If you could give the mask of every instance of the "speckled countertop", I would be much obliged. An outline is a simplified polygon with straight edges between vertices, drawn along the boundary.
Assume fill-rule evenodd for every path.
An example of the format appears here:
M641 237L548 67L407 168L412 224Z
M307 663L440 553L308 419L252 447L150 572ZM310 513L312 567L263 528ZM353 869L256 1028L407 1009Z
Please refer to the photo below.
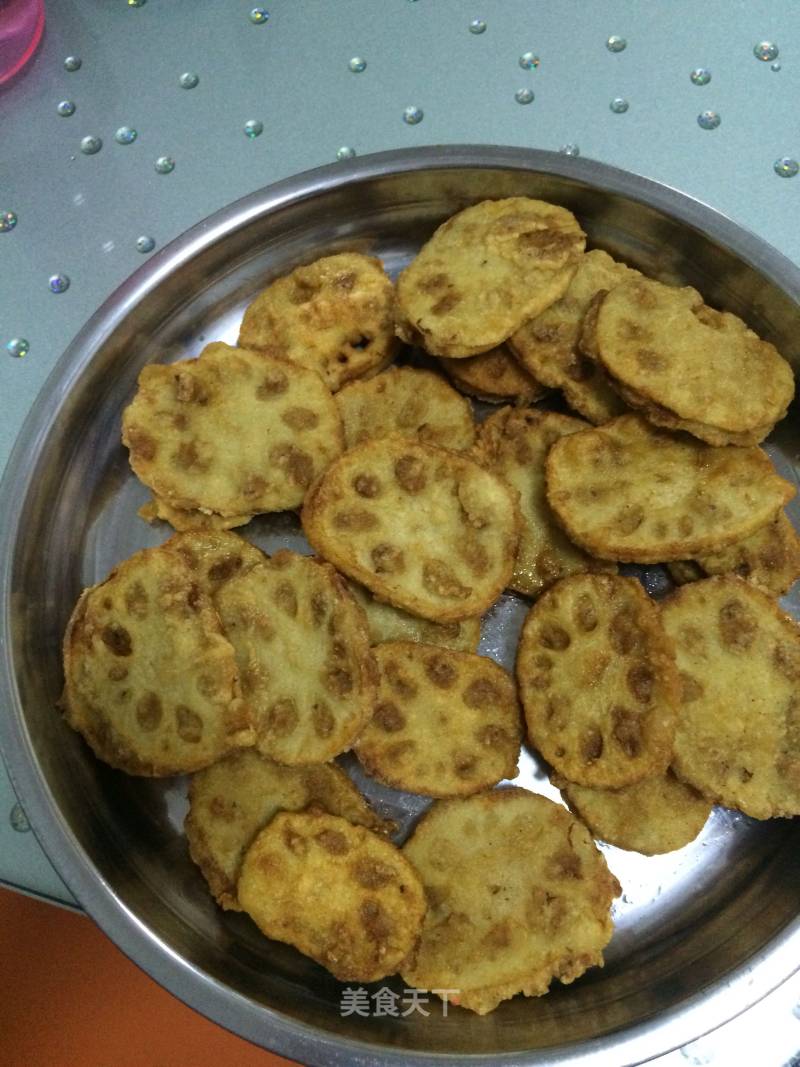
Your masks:
M4 465L28 408L63 349L93 311L151 253L218 208L283 177L351 155L425 144L493 143L552 149L591 157L658 179L716 207L800 264L800 126L800 11L795 1L705 0L595 1L463 0L277 0L263 8L236 0L52 0L41 45L29 66L0 92L0 468ZM800 1062L800 980L793 979L742 1018L657 1063L780 1065ZM0 881L43 897L69 903L71 897L38 847L5 775L0 771Z

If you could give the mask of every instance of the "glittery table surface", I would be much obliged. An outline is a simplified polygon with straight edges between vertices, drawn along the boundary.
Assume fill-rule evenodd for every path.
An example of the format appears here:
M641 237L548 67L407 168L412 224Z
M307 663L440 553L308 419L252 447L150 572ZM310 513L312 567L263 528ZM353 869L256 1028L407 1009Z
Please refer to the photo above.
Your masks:
M42 45L24 72L0 90L0 463L3 467L27 410L67 343L104 299L151 253L212 212L276 180L350 155L427 144L492 143L570 151L650 176L713 205L800 264L800 138L796 116L800 89L800 11L795 0L758 4L745 0L532 3L526 0L278 0L263 7L236 0L51 0ZM758 1064L769 1067L800 1060L800 979L793 979L740 1019L657 1063ZM70 895L38 847L5 775L0 771L0 880L46 898L70 902Z

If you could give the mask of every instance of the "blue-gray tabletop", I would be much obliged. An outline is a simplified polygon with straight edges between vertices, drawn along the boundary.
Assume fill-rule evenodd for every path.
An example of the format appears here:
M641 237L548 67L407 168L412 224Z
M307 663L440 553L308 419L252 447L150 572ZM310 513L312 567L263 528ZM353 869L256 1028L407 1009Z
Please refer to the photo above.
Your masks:
M94 310L147 256L217 209L262 186L321 164L385 149L449 143L507 144L581 154L658 179L712 205L800 263L800 126L800 12L795 1L691 0L532 2L528 0L278 0L262 5L239 0L51 0L42 44L26 69L0 90L0 464L3 468L26 413L62 350ZM800 979L793 979L739 1019L657 1063L778 1065L796 1061L800 1043ZM48 900L75 903L40 849L8 779L0 767L0 882Z

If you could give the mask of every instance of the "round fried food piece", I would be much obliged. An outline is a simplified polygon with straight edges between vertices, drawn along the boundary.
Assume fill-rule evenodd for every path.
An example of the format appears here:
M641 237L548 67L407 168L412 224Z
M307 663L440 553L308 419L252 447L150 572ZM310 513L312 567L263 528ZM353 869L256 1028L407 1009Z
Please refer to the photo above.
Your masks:
M724 443L718 435L734 434L738 443L757 444L785 414L795 389L791 367L770 343L761 340L735 315L710 309L692 287L676 288L642 277L621 283L609 291L599 308L595 330L598 358L609 375L646 402L679 418L684 428L713 444ZM716 432L713 440L702 432L705 426Z
M746 579L772 595L781 596L787 592L800 575L800 539L785 513L781 511L775 519L744 540L700 557L695 561L683 561L668 566L672 577L679 584L713 575L734 574Z
M782 613L772 598L741 578L719 576L684 586L663 602L662 613L665 629L674 641L682 683L682 701L675 739L674 768L679 777L701 791L709 799L758 819L800 814L800 630L792 618Z
M200 770L235 748L253 744L255 735L241 693L234 651L224 636L210 600L191 569L176 553L155 548L142 550L114 569L106 580L84 591L70 618L63 645L65 686L62 702L67 722L85 738L99 759L129 774L158 777Z
M639 413L654 425L668 429L686 432L710 444L717 446L731 445L746 446L757 444L769 434L773 427L771 423L755 429L740 433L722 430L693 420L683 419L666 409L655 404L615 379L612 384L629 408Z
M353 747L366 772L382 783L401 790L434 797L466 796L516 776L522 733L520 712L513 680L498 664L484 657L412 642L389 642L374 649L379 671L378 697L374 715Z
M553 444L546 461L547 500L571 539L597 557L628 562L653 563L692 558L742 539L772 520L795 493L793 485L778 476L765 452L756 447L712 447L686 435L676 436L654 428L638 415L625 415L601 427L564 437Z
M377 372L393 359L398 347L393 324L393 287L379 259L348 251L322 258L272 282L246 309L237 342L240 346L293 362L317 371L331 391L339 389L345 382Z
M372 982L394 973L417 941L426 909L424 893L418 874L400 851L383 838L340 817L316 811L300 813L281 812L261 831L245 854L237 889L239 903L266 936L290 944L328 969L340 981Z
M534 596L561 578L573 573L592 572L616 573L616 564L592 558L571 542L557 522L547 501L545 489L545 459L552 444L562 436L587 429L587 423L552 412L524 409L505 408L492 415L481 424L476 455L487 468L493 470L519 493L522 528L513 574L508 586L521 593Z
M344 580L326 563L285 550L223 584L213 598L225 633L234 647L242 681L242 693L251 710L257 733L256 745L259 751L286 765L323 763L349 748L373 712L376 688L376 673L364 613L349 594Z
M205 593L213 595L223 583L238 574L244 573L252 567L265 562L267 558L260 549L237 535L226 531L212 531L177 532L161 546L163 550L175 552L186 562Z
M243 856L257 834L281 810L300 811L314 804L353 823L382 833L391 826L378 817L343 770L334 764L294 767L283 766L251 749L243 749L230 755L191 777L189 785L189 809L185 822L185 830L192 859L199 866L217 902L226 910L240 910L236 889Z
M338 460L309 492L302 513L303 528L312 546L344 573L367 587L378 597L416 615L438 622L456 621L481 615L497 598L511 577L518 540L520 519L515 493L499 478L462 454L433 447L405 438L394 435L356 446Z
M461 391L482 400L490 402L513 400L523 403L532 403L546 394L547 389L523 368L510 351L506 344L476 356L459 359L440 359L439 364L457 388Z
M568 985L593 965L602 966L602 951L613 933L609 907L621 890L586 828L558 804L519 788L507 788L465 799L437 801L423 817L402 850L422 879L429 905L418 946L400 968L405 984L431 990L460 990L449 1000L482 1015L517 993L535 997L547 992L553 977Z
M129 449L132 469L157 497L156 505L236 519L236 525L247 515L299 507L309 485L343 449L343 432L336 402L316 373L291 363L216 342L205 347L199 358L168 365L150 364L140 372L138 392L123 414L123 442Z
M580 351L579 345L584 318L596 294L609 289L627 279L639 277L639 272L615 260L602 250L591 250L581 257L565 295L539 315L531 319L510 337L509 344L524 367L544 385L564 389L569 404L580 412L585 407L588 420L598 425L623 412L625 406L611 389L597 364Z
M336 399L343 421L347 449L372 438L382 437L394 432L431 444L456 450L468 449L474 442L475 428L470 404L437 375L429 371L404 366L392 368L366 381L351 382L337 394Z
M658 609L634 578L601 575L577 575L561 580L538 600L526 618L518 649L516 670L530 741L559 773L574 783L601 788L620 788L665 771L671 760L679 686L673 649L661 626Z
M476 652L481 636L481 623L479 617L444 623L438 623L415 616L376 599L363 587L355 582L348 582L349 591L363 609L366 617L371 643L375 645L390 641L410 641L439 646L465 652Z
M538 314L564 294L585 246L585 236L572 213L561 207L530 198L518 197L480 202L456 214L440 226L397 280L396 295L397 331L404 340L420 345L433 355L457 358L483 353L499 345L527 319Z
M156 496L138 509L139 516L150 524L166 520L175 530L183 532L205 532L224 531L247 524L253 519L253 514L224 517L209 511L182 509L171 506Z
M595 837L620 848L648 855L664 854L681 848L695 839L703 828L711 812L711 803L693 788L677 779L670 769L665 774L651 777L619 790L597 789L581 786L562 780L555 780L571 809L589 828Z

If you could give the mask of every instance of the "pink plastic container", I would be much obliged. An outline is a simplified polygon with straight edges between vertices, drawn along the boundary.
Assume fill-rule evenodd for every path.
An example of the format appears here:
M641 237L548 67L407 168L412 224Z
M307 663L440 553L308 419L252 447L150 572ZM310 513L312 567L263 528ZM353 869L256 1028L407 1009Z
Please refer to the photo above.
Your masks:
M41 38L45 23L44 4L43 0L0 0L0 85L6 82L22 69L35 52Z

